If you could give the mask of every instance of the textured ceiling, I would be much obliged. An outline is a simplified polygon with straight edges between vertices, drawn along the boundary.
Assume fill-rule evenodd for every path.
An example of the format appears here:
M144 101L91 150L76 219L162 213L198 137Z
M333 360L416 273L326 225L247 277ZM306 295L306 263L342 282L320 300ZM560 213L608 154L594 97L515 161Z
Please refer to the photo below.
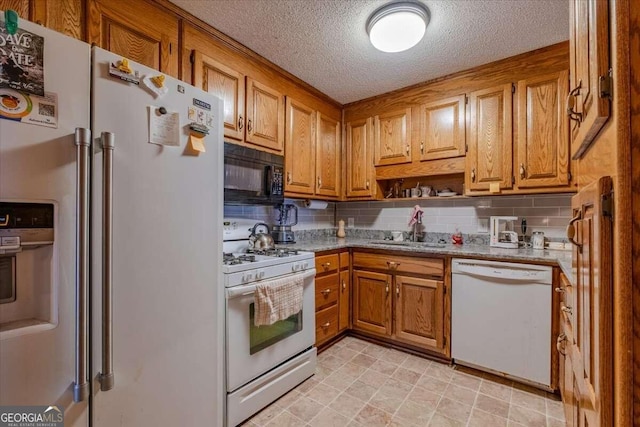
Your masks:
M431 21L421 42L407 51L393 54L377 51L369 42L365 27L369 15L389 0L170 0L175 4L188 11L341 103L347 103L462 70L565 40L569 38L569 2L565 0L421 0L431 12Z

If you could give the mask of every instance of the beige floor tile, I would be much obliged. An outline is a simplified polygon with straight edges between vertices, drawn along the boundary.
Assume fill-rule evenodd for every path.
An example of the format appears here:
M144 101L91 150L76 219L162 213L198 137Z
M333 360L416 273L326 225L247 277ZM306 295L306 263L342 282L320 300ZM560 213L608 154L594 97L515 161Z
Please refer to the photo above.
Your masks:
M466 423L455 420L442 415L437 413L435 413L431 419L428 425L430 427L465 427Z
M551 417L563 421L565 420L565 416L563 403L561 401L548 398L545 400L546 406L546 413L547 417Z
M308 425L303 420L295 416L291 413L287 411L283 411L269 423L265 425L268 427L299 427Z
M455 420L466 423L468 421L471 411L472 406L443 397L440 401L436 410L436 413Z
M354 420L353 420L346 426L349 427L366 427L364 426L358 422Z
M408 355L404 362L400 365L403 367L410 370L423 374L430 365L431 365L432 361L416 356L412 355Z
M443 394L448 386L448 382L444 381L438 379L428 375L425 373L418 381L416 385L426 389L434 393L439 394Z
M422 376L417 372L409 370L403 367L400 367L394 372L393 377L399 380L410 384L415 385Z
M508 422L507 418L500 417L474 408L469 419L467 426L470 427L506 427Z
M362 382L376 388L380 388L389 378L389 377L376 371L369 369L362 374L358 379Z
M378 360L370 356L361 353L357 355L349 362L351 362L364 367L368 368L372 365Z
M512 406L514 404L524 408L530 409L541 413L542 414L546 415L546 409L545 398L539 395L531 393L527 391L522 391L514 388L512 392L511 402Z
M385 392L388 394L395 395L404 399L414 387L412 385L398 380L394 378L389 378L384 385L380 387L380 390Z
M274 402L274 405L280 406L282 408L287 408L299 398L303 395L300 391L300 385L297 389L292 390L284 395Z
M386 352L388 350L384 347L379 345L373 344L369 344L366 348L361 351L361 353L375 358L379 358L382 354Z
M423 404L414 402L410 400L405 400L396 412L395 416L412 423L420 425L425 425L429 420L433 414L433 409Z
M470 406L473 406L477 392L470 389L458 386L450 382L443 396L450 399L463 403Z
M547 422L546 426L549 427L567 427L566 425L566 421L557 419L551 417L547 417Z
M330 386L335 388L340 391L344 391L355 381L353 377L335 372L323 380L322 382Z
M351 341L346 344L346 347L359 353L360 352L366 348L369 344L363 341L359 340L353 340L355 341Z
M478 377L455 371L452 376L451 381L455 385L478 391L480 387L482 379Z
M404 398L399 396L395 394L390 394L384 391L380 390L368 401L368 404L374 406L387 412L393 415L403 402Z
M358 365L352 362L348 362L335 372L342 375L347 375L355 379L359 377L363 373L368 369L364 366Z
M310 420L318 414L324 407L324 406L319 403L304 396L302 396L298 399L287 408L287 410L297 417L303 420Z
M511 400L512 388L506 385L495 383L487 379L483 379L479 389L480 393L482 393L494 398L502 400L508 402Z
M382 360L400 365L402 363L408 358L407 353L402 352L394 349L389 349L380 356L378 358Z
M272 405L267 407L253 416L250 420L253 423L258 426L263 426L271 421L278 415L284 411L283 408L276 405Z
M389 425L389 427L421 427L425 425L425 424L421 422L415 423L408 420L403 419L397 416L394 416L391 421Z
M348 418L352 418L365 406L365 402L361 400L351 396L345 393L341 393L331 404L330 407L332 409Z
M377 389L358 380L353 383L345 392L350 395L359 399L366 402L377 392Z
M329 408L324 408L309 424L313 427L344 427L349 423L349 419L341 414Z
M507 418L509 411L509 403L503 400L497 399L487 395L480 393L477 396L475 404L475 408L479 409L483 411L500 417Z
M297 386L294 390L296 390L303 394L307 392L321 382L321 380L314 375L303 382Z
M322 404L326 406L336 398L340 393L340 391L324 383L320 383L305 395L317 402Z
M330 375L335 371L322 365L318 364L316 368L314 376L317 380L321 381Z
M386 375L393 375L396 370L398 369L399 365L384 360L378 359L369 368Z
M441 380L449 382L453 375L453 369L447 365L439 363L434 362L427 368L426 373L428 375Z
M546 427L546 416L539 412L512 404L510 407L509 416L509 420L511 420L530 427Z
M382 410L370 405L366 405L356 416L354 420L368 427L384 427L388 425L391 421L392 415Z
M323 367L325 367L332 371L334 371L341 367L345 362L342 360L334 356L328 356L318 361L318 364Z
M408 395L407 400L421 405L433 411L435 411L440 400L442 396L438 394L433 393L425 389L416 386Z
M526 427L524 425L511 420L508 420L508 422L507 427Z
M359 353L347 347L343 347L339 349L334 353L334 357L335 357L345 362L347 362L357 355Z

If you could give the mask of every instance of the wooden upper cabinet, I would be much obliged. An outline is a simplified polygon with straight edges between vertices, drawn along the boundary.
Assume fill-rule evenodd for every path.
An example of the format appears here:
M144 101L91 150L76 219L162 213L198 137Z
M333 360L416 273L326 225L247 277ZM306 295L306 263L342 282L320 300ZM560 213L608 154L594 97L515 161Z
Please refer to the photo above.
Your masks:
M491 190L491 184L499 185L499 189L512 188L512 83L494 87L473 92L469 95L470 113L468 144L469 150L467 154L465 179L467 191L472 190Z
M283 151L284 129L284 98L282 94L266 85L251 78L247 77L247 86L246 91L247 97L246 114L247 118L246 127L246 142L263 147L278 151Z
M395 339L411 344L441 352L444 351L444 285L442 281L402 276L398 274L395 278L395 294L396 298L395 313Z
M459 96L422 104L419 108L421 121L420 136L420 160L434 160L461 156L465 156L465 135L466 131L465 108L465 95Z
M219 62L195 50L192 53L193 57L192 78L192 84L217 97L223 100L224 104L224 136L238 140L244 140L244 121L245 97L245 75L242 73Z
M405 163L411 162L411 108L398 111L389 112L374 116L374 159L375 166L389 165Z
M84 0L0 0L0 10L4 10L14 9L22 19L27 19L31 21L74 38L84 40L83 6Z
M369 118L346 123L346 147L347 159L346 174L347 178L346 193L346 197L371 197L375 194L373 190L374 184L373 176L372 133L372 119Z
M571 0L570 37L570 73L571 77L570 92L570 100L573 104L573 111L571 125L571 151L574 159L582 157L610 116L610 109L611 85L609 74L610 65L609 56L609 0Z
M316 111L287 96L286 103L286 125L285 148L285 191L313 195L316 184L315 180L316 126Z
M126 58L155 69L179 79L178 43L179 29L179 22L175 16L152 4L144 1L112 0L87 0L87 41Z
M565 186L569 185L569 152L568 119L566 114L564 101L568 92L568 71L563 71L555 74L535 77L519 81L517 89L517 137L515 147L515 152L516 183L518 188Z
M391 336L392 330L392 320L391 313L392 301L390 297L392 277L390 275L366 271L353 270L353 316L352 320L354 329L358 329L364 331L386 336Z
M318 112L317 117L316 167L316 194L331 197L339 197L341 190L342 161L341 156L341 133L340 122Z

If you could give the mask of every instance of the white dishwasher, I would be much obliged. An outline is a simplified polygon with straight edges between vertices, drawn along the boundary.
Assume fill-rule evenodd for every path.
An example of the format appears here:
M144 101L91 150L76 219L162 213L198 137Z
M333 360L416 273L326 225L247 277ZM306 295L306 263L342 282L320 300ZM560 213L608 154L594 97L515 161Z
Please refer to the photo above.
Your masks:
M549 389L551 378L551 337L552 267L467 259L452 259L452 309L451 354L456 363L520 380Z

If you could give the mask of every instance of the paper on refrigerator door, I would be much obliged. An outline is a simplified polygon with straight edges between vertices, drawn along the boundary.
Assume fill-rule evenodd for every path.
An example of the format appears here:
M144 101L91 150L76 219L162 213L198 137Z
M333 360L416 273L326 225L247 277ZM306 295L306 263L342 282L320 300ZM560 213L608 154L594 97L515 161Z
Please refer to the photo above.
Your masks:
M149 106L149 143L168 146L180 146L180 117L178 112L167 112L163 114L159 112L159 107Z

